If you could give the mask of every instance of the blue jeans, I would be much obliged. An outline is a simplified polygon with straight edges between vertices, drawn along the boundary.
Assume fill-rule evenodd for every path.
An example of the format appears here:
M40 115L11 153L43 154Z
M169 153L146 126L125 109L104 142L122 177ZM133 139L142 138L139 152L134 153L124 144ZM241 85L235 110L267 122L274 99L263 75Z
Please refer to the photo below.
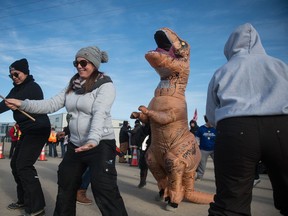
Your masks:
M48 155L51 157L58 157L56 146L57 146L56 143L54 143L48 142L49 151Z
M64 146L64 141L62 141L60 142L61 152L61 158L63 158L67 150L67 145L65 144Z
M83 189L87 190L88 186L89 187L91 175L90 168L88 167L82 176L82 183L79 189Z

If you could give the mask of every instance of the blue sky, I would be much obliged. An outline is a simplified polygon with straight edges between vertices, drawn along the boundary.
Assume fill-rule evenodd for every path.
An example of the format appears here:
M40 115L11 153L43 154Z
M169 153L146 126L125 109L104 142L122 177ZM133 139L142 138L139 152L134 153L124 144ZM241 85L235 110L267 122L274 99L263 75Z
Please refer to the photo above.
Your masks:
M206 95L208 84L215 70L226 62L223 52L223 47L231 32L239 25L249 22L258 30L265 49L268 54L288 62L288 0L243 0L239 1L223 0L137 0L104 0L53 0L49 1L39 0L18 1L14 0L2 0L0 7L0 77L1 81L0 94L6 96L12 87L12 83L8 76L8 67L14 61L24 57L28 59L31 73L42 88L46 98L50 98L66 86L71 76L77 72L72 64L76 52L82 47L96 45L101 49L107 51L109 56L109 62L101 65L100 70L110 75L114 82L117 92L117 96L112 109L112 115L113 119L129 120L131 112L137 110L139 105L148 105L160 78L144 58L145 52L157 48L153 37L156 30L162 27L169 27L190 44L191 48L191 70L186 93L189 120L193 117L194 109L198 110L198 124L204 124L203 117L205 113ZM9 111L0 115L0 122L13 121L12 112ZM65 112L64 108L58 112Z

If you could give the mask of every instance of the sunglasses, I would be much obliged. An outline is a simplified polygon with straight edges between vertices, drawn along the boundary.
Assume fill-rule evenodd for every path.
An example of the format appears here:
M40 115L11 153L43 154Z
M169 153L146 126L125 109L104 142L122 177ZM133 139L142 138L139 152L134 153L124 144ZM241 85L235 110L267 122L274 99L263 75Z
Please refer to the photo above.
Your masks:
M78 67L79 63L82 68L86 67L89 62L90 64L90 62L85 60L82 60L78 61L73 61L73 63L74 67Z
M19 73L12 73L8 75L12 80L14 78L12 77L18 78L19 77Z

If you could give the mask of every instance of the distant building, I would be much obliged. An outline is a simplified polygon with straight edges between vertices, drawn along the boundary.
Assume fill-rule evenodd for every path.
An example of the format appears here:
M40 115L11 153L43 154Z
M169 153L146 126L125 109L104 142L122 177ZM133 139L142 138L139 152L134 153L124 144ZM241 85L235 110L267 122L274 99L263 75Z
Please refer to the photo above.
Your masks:
M68 126L67 125L67 123L66 119L67 113L62 113L58 114L48 115L49 119L50 119L51 127L55 128L55 131L62 131L64 127Z

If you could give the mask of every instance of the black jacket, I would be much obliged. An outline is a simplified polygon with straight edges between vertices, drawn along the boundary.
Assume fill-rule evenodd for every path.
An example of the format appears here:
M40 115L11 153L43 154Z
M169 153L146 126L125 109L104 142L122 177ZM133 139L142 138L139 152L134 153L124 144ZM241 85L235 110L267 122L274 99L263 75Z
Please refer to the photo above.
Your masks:
M50 128L51 127L49 117L45 114L28 114L31 115L36 120L35 122L17 110L16 110L14 111L13 112L13 117L16 122L17 122L22 133L36 134L41 133L41 131L45 128ZM14 86L6 97L7 98L13 98L23 100L27 99L34 100L39 100L43 99L43 93L41 88L35 81L34 83L34 79L32 75L28 75L24 82L17 86L14 82L13 84ZM0 113L6 112L10 109L6 106L4 101L0 101Z
M136 142L138 145L139 149L142 149L142 144L147 136L149 136L149 137L146 142L146 146L147 145L145 152L147 150L151 143L151 131L150 124L145 124L144 126L142 125L140 129L137 132L137 138Z
M120 130L119 137L119 139L120 143L129 142L129 137L128 132L130 129L131 128L125 125L123 125Z

